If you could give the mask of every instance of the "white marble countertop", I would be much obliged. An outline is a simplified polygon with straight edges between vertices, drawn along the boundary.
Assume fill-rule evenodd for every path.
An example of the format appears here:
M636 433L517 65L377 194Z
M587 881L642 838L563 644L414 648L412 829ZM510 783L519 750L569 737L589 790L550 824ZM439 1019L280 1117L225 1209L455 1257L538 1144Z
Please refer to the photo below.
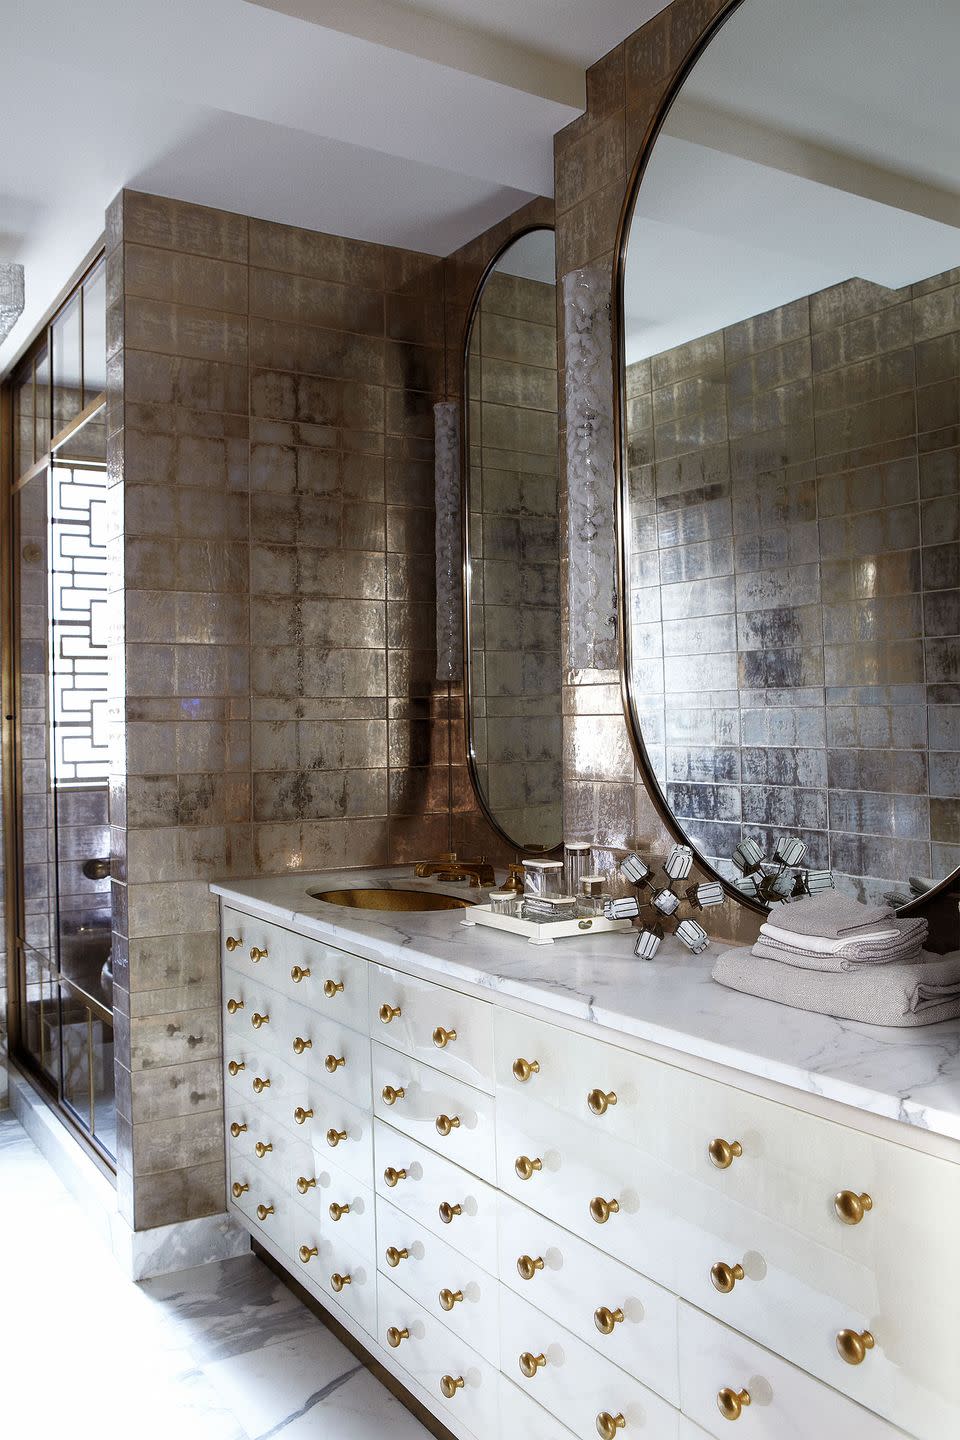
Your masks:
M224 881L210 886L224 901L286 926L349 948L352 941L384 961L418 968L634 1037L960 1141L960 1020L911 1029L877 1027L817 1015L732 991L711 980L712 965L726 942L716 942L696 958L672 939L665 940L654 962L638 961L633 954L633 932L564 939L543 948L491 928L463 927L461 911L395 913L342 908L311 898L309 890L367 885L444 891L478 898L478 891L413 879L412 866Z

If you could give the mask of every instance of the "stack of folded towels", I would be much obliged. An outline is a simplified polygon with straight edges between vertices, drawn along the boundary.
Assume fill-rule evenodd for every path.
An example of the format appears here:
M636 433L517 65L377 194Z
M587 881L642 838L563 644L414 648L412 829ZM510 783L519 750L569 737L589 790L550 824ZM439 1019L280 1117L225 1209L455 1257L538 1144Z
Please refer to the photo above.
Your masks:
M721 954L713 970L713 979L732 988L798 1008L841 1018L882 1025L907 1026L933 1023L960 1015L960 951L939 958L924 951L928 926L924 918L898 919L890 906L865 905L834 890L775 907L751 951L740 947Z

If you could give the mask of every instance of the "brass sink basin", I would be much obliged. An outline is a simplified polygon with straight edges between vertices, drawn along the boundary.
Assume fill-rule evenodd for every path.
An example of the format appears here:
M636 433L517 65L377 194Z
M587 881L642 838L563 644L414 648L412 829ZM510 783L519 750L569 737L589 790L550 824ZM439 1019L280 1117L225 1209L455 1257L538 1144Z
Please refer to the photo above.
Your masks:
M329 904L350 908L391 912L442 911L466 908L476 902L440 893L415 890L359 887L355 888L307 891L311 897Z

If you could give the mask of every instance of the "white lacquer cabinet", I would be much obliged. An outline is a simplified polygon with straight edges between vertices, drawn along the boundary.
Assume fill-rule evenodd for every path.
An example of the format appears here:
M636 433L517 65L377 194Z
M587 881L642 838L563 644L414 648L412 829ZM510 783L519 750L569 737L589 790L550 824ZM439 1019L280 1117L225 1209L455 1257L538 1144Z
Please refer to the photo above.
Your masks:
M352 953L340 927L336 945L226 905L223 911L224 1094L229 1204L254 1237L461 1440L503 1438L692 1440L742 1434L755 1440L951 1440L960 1433L960 1162L861 1128L855 1108L834 1119L752 1090L749 1076L697 1073L685 1057L650 1051L608 1029L591 1033L498 993L487 996L438 974L435 980Z

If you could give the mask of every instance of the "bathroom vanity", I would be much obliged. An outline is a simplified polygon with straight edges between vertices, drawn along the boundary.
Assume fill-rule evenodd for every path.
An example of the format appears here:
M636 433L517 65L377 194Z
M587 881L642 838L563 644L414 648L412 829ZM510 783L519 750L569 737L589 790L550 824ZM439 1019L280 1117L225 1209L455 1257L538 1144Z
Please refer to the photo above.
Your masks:
M722 989L709 979L713 951L694 958L668 939L653 964L635 961L629 934L571 940L542 952L513 937L461 926L462 911L402 914L347 909L310 898L312 888L362 884L417 889L408 869L229 882L212 887L220 895L228 1205L250 1234L456 1436L545 1440L726 1436L730 1422L758 1440L946 1439L960 1433L960 1229L960 1024L909 1032L870 1029L794 1011Z

